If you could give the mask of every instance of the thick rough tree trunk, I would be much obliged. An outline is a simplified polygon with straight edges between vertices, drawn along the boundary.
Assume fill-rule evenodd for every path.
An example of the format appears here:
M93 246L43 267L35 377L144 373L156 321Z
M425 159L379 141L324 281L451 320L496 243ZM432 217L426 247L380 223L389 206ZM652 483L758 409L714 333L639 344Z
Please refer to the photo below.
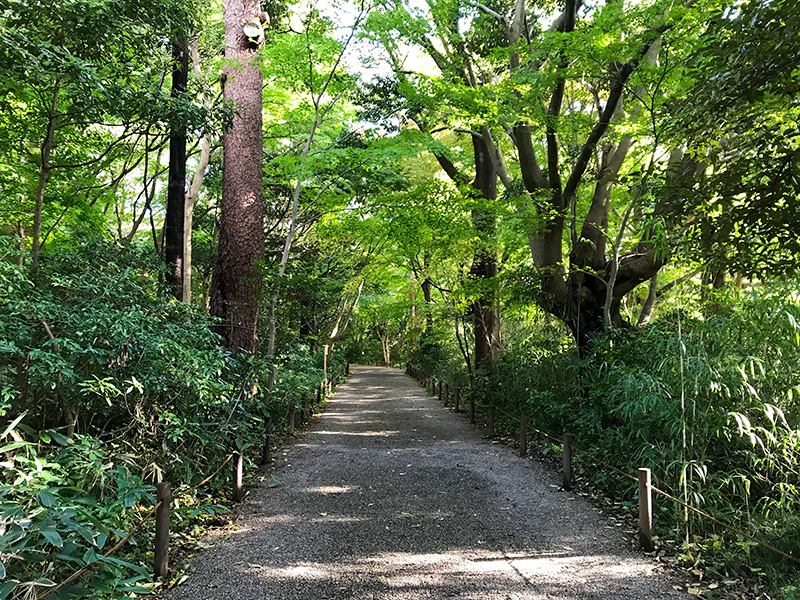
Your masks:
M257 45L250 42L243 32L243 24L259 21L260 11L259 4L251 0L230 0L223 4L223 17L225 25L225 57L227 64L223 72L224 98L237 105L238 113L231 130L223 137L223 180L218 257L212 284L211 313L223 321L218 329L228 347L255 352L258 346L257 328L259 299L262 287L262 279L257 266L264 253L262 161L262 75L255 61Z
M185 207L186 193L185 187L186 173L186 124L176 120L171 124L169 144L169 168L165 225L165 259L167 267L166 280L172 294L179 300L183 299L184 246ZM188 78L188 42L186 37L181 37L173 46L173 62L171 95L175 100L186 93Z

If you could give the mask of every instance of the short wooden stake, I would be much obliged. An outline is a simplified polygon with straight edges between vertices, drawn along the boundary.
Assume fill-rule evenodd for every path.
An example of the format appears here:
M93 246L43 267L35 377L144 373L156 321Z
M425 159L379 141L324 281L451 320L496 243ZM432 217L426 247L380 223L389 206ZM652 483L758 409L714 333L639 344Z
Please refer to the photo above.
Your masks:
M438 383L438 400L441 402L443 398L443 385L441 379Z
M488 422L489 436L492 437L495 435L496 407L493 403L488 406Z
M321 404L321 399L322 401L321 394L321 387L318 387L316 390L316 404L319 405Z
M567 491L571 491L572 477L572 461L573 441L573 437L571 434L565 433L563 437L562 468L562 481L563 489Z
M651 480L651 471L647 468L638 468L638 475L639 518L639 536L640 548L645 551L649 552L654 550L652 530L652 503Z
M236 452L233 457L234 463L233 467L234 471L233 491L232 498L233 502L240 502L244 496L244 490L242 481L243 475L243 454Z
M154 558L154 574L156 578L166 577L168 573L168 554L170 519L171 497L171 490L169 482L159 482L156 487L156 501L160 504L156 510L156 524Z
M450 388L449 384L445 384L444 399L444 403L446 406L449 405L450 393Z
M294 434L295 430L295 421L296 407L293 401L289 408L288 420L289 432L290 434Z
M460 400L460 393L459 388L455 387L454 398L454 411L456 412L460 412L459 402Z
M271 463L271 445L272 425L272 421L270 417L266 422L264 443L260 465L263 466L269 466Z
M350 362L346 363L345 372L346 375L350 375Z
M469 420L470 424L476 424L475 405L475 400L474 396L470 393L469 402Z
M527 455L527 417L524 415L522 415L520 420L519 435L519 455L523 457Z

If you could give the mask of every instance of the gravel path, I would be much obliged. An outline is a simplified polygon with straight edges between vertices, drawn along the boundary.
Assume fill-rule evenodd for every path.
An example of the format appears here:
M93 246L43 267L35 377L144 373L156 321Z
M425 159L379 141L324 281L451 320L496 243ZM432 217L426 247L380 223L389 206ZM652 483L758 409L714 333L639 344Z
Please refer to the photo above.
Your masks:
M357 366L348 382L340 386L326 413L315 420L310 432L279 457L278 473L282 486L252 490L239 528L194 562L195 571L188 581L165 596L170 600L299 600L459 598L481 600L600 599L604 600L689 598L654 562L629 550L629 543L581 498L559 490L557 476L534 462L517 457L511 449L481 439L463 417L446 410L400 370Z

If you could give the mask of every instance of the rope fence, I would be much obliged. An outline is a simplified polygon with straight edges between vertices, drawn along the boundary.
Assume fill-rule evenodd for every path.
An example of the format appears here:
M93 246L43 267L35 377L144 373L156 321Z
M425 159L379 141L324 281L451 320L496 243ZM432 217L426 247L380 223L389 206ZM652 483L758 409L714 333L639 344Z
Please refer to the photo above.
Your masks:
M128 533L102 555L102 558L112 557L117 552L152 519L155 519L154 553L153 572L156 579L169 575L169 547L170 511L173 500L170 483L165 480L156 484L156 503ZM232 460L234 461L233 472L233 483L231 497L234 502L239 502L244 498L245 492L243 485L243 454L240 450L229 454L216 470L197 484L178 493L176 497L184 497L198 490L214 478ZM349 363L345 368L335 373L330 379L326 378L317 388L315 393L305 394L301 397L303 417L314 414L315 409L333 392L340 376L350 375ZM57 584L35 596L33 600L46 600L65 586L73 582L89 571L99 560L85 565ZM270 464L272 425L269 419L268 421L260 466ZM287 425L291 434L295 432L294 411L290 411ZM307 404L309 397L311 401Z
M800 559L783 551L766 541L747 533L739 528L687 503L652 485L650 468L639 468L636 476L603 462L603 467L637 483L639 510L639 546L646 551L654 551L652 523L653 521L652 494L655 493L745 539L771 551L799 565ZM528 441L528 432L532 431L563 447L562 460L563 489L570 492L572 484L572 473L573 453L577 452L598 461L592 453L574 446L573 435L566 433L560 436L532 427L527 416L523 414L514 415L489 403L487 407L487 421L488 433L491 438L495 435L495 417L497 412L519 423L519 454L524 457L527 453ZM423 387L447 406L450 388L449 384L444 384L445 393L442 393L443 383L432 378L426 378L424 374L408 366L406 373L420 382ZM475 424L475 402L470 394L470 423ZM455 387L455 397L460 398L460 391ZM454 408L459 412L458 400Z

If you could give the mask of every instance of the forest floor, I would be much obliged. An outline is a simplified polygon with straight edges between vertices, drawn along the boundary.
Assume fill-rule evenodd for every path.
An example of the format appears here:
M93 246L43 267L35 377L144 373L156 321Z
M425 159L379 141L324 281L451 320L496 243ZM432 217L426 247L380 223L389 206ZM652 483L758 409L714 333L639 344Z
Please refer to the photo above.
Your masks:
M164 596L170 600L299 600L456 598L482 600L596 599L601 600L690 598L656 561L632 550L628 539L581 497L559 489L557 473L529 459L520 458L509 448L482 438L463 416L450 412L398 369L361 366L338 389L327 410L298 441L278 454L274 472L282 484L252 489L239 514L239 521L193 562L190 579Z

